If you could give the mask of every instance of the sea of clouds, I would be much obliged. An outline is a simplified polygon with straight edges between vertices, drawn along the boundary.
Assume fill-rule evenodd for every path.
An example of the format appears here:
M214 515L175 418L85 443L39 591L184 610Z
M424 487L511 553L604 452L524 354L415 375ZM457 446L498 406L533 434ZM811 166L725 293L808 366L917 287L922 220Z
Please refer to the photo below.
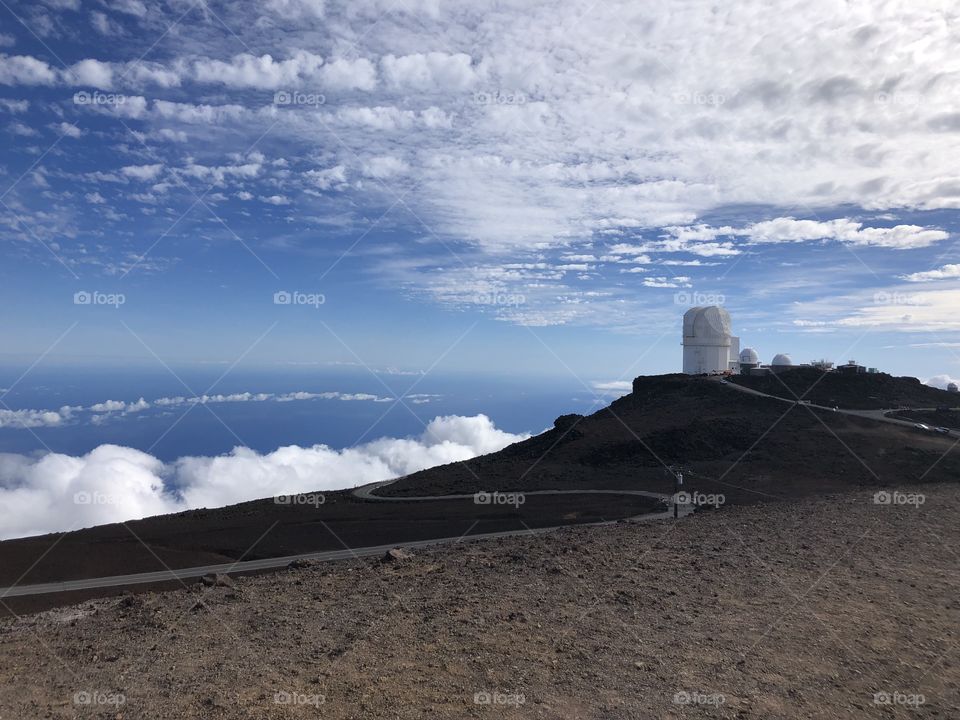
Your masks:
M419 470L496 451L530 436L501 431L486 415L444 416L434 418L417 438L382 438L340 451L321 444L310 447L286 446L264 455L243 446L218 457L183 457L167 464L140 449L104 444L81 456L52 453L33 455L0 453L0 540L74 529L203 507L212 508L263 497L347 488L402 476Z

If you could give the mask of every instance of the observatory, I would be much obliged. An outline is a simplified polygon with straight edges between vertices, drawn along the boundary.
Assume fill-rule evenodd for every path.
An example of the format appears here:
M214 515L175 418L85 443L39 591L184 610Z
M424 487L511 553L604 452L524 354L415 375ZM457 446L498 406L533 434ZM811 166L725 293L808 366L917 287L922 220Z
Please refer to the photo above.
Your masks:
M724 308L717 306L693 307L685 313L683 320L683 372L687 374L705 374L726 372L738 368L739 338L733 336L730 315Z
M752 348L746 348L741 351L739 358L740 368L741 372L745 372L759 367L759 354Z

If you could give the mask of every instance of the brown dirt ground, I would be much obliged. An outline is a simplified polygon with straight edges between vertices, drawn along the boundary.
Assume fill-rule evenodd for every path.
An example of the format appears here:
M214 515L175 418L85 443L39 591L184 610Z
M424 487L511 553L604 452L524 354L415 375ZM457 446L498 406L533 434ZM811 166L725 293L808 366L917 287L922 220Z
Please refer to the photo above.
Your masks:
M957 575L960 547L960 488L943 484L910 487L906 492L925 494L923 506L875 504L868 489L833 496L729 507L676 522L565 529L545 536L474 542L420 552L399 564L372 560L327 564L236 580L236 589L217 587L104 599L0 623L0 719L17 718L553 718L960 718L960 582ZM888 693L899 702L925 699L916 707L874 704L874 693ZM74 695L85 692L124 704L76 705ZM476 693L491 693L495 705L476 705ZM276 693L290 693L296 702L277 704ZM678 692L701 702L678 704Z

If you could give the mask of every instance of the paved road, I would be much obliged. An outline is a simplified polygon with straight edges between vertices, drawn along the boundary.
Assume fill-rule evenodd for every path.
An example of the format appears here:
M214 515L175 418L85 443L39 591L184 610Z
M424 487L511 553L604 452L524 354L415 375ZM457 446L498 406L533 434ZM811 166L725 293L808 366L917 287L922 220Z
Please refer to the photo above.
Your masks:
M843 414L871 419L910 428L915 430L916 422L889 417L887 413L895 413L899 409L860 410L836 408L804 402L799 404L796 400L765 393L721 379L721 381L725 386L744 393L776 400L787 404L796 405ZM960 437L960 432L951 431L946 434L942 434L930 432L929 434L944 437ZM934 410L937 408L910 408L919 411Z
M414 541L341 550L306 553L288 556L133 574L0 588L0 599L79 590L113 587L197 578L212 573L241 573L282 568L297 560L331 561L382 555L394 547L415 548L449 544L485 539L547 533L570 525L475 534L471 535ZM423 501L473 498L474 494L392 498L377 496L372 491L396 481L391 480L358 487L353 492L356 497L376 501ZM670 496L642 491L592 490L531 491L523 495L610 494L641 496L669 500ZM631 522L644 522L673 518L672 508L666 512L644 514L626 519ZM590 523L580 523L575 526L597 526L615 524L618 520ZM691 505L679 506L680 515L685 516L693 512Z

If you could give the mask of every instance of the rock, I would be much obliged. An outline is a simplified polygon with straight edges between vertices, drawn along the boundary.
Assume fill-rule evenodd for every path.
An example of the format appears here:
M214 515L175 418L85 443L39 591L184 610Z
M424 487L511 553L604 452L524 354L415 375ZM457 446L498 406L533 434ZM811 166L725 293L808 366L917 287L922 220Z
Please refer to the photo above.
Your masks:
M387 551L382 558L383 562L402 562L410 559L414 556L401 548L394 548Z
M233 580L228 575L220 573L204 575L201 579L202 584L209 587L222 587L235 588L236 586Z

